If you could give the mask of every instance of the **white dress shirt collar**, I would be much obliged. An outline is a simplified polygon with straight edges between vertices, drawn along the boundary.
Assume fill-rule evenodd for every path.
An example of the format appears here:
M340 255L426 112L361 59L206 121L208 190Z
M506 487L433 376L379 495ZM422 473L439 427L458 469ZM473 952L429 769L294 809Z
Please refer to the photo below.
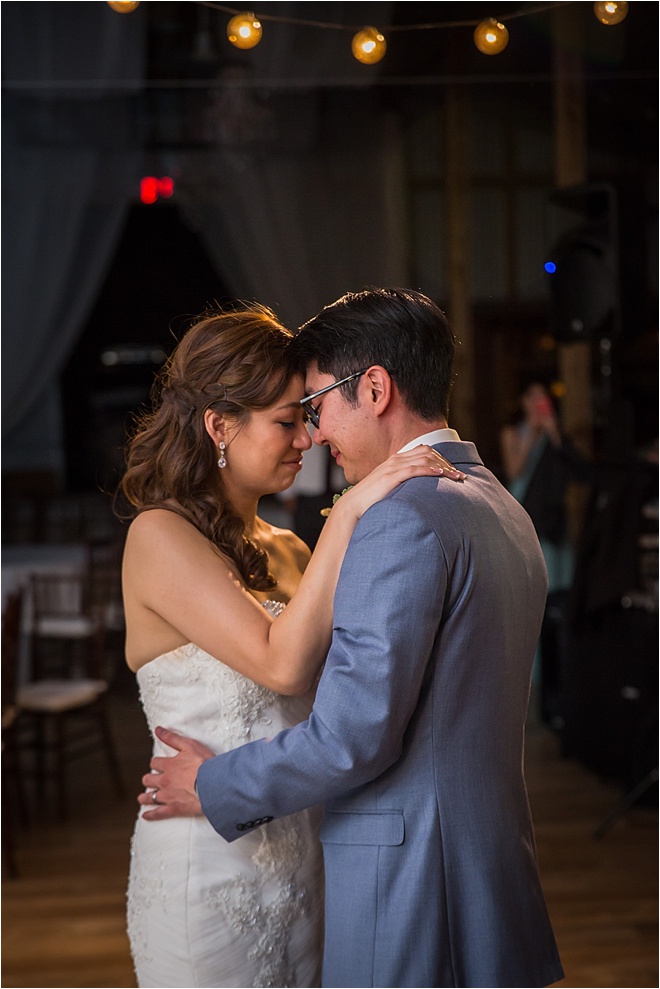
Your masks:
M421 444L425 444L432 446L444 442L460 442L460 438L457 432L451 428L443 428L431 431L420 436L412 440L402 447L398 452L400 453L408 451Z

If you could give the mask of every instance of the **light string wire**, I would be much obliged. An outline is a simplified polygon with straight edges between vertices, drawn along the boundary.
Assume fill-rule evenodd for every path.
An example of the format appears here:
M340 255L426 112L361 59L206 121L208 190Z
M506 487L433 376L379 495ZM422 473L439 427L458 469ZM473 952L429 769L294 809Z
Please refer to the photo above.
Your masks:
M260 14L248 8L237 8L205 0L196 0L200 5L232 15L251 13L259 21L320 28L324 29L344 31L356 31L365 27L364 23L351 25L305 19L278 15ZM469 20L436 22L400 25L388 25L382 30L388 33L407 31L415 31L441 29L456 27L475 27L483 21L484 17ZM502 22L517 19L568 5L572 5L575 0L546 4L541 4L494 18L497 22Z
M308 88L314 84L323 87L355 88L361 83L343 78L316 80L291 78L287 80L275 79L228 80L189 79L183 80L66 80L13 80L3 79L0 83L0 90L72 90L109 88L114 90L151 89L242 88L259 86L280 89ZM443 85L451 82L468 84L502 82L519 82L540 83L553 81L552 73L526 73L506 75L479 74L461 75L399 76L392 78L380 74L372 83L378 86L414 86L418 87ZM262 15L249 11L258 20L350 32L363 29L364 25L352 25L267 14ZM476 27L484 21L483 17L470 20L435 22L401 25L387 25L384 29L387 33L420 30L445 29L455 27ZM575 0L562 2L539 4L501 15L497 19L501 23L575 4ZM586 74L586 80L635 79L658 78L655 72L629 70L625 72L592 71ZM246 8L238 8L205 0L195 0L199 5L235 16L247 13Z

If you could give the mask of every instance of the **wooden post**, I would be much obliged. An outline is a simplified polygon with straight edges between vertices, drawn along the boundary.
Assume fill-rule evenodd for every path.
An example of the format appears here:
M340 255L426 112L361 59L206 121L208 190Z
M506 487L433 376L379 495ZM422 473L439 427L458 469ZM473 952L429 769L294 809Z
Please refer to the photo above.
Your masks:
M455 364L455 385L451 399L450 421L464 439L476 439L474 338L470 286L470 250L469 195L471 170L469 147L469 113L466 86L449 85L446 89L444 158L445 172L446 259L449 309L448 315L458 341Z
M558 188L587 182L586 110L582 58L576 50L580 48L582 5L572 4L561 7L554 12L554 40L555 81L554 88L555 127L555 181ZM591 455L593 447L593 430L591 368L591 347L588 342L559 344L558 363L560 378L565 388L565 395L562 401L562 426L585 455Z
M586 104L582 59L579 53L581 36L581 19L584 15L581 4L570 4L554 11L554 42L555 176L556 187L563 187L584 183L587 179ZM591 366L591 346L587 341L558 345L558 373L565 390L562 402L562 427L585 456L590 457L593 452L593 428ZM569 485L567 496L567 509L569 530L574 543L581 533L588 492L583 486Z

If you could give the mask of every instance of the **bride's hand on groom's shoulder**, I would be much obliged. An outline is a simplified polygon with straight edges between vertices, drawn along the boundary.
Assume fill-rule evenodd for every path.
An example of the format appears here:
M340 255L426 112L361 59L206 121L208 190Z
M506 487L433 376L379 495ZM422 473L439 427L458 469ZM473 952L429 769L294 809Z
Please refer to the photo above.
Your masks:
M374 469L361 481L345 490L343 495L336 503L344 511L352 510L358 518L377 501L381 499L401 483L414 477L429 476L443 477L453 481L464 482L468 476L456 468L437 451L426 444L420 444L410 450L394 454Z
M148 808L142 815L145 820L161 820L174 817L202 816L201 805L195 789L195 783L199 767L206 760L213 757L215 753L205 745L158 726L155 731L158 738L167 745L176 750L177 755L169 757L153 757L150 762L151 771L141 778L146 790L138 796L138 802Z

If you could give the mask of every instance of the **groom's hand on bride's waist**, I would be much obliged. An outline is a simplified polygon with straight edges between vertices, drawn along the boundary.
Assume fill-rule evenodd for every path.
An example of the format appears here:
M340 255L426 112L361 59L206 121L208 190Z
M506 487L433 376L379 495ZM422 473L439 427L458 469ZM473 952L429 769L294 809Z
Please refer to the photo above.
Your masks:
M167 729L157 727L154 731L160 740L178 752L174 757L153 757L150 762L151 771L141 778L146 790L138 796L138 802L148 808L142 815L145 820L159 820L175 817L199 816L203 813L195 788L195 783L199 767L205 761L214 756L214 752L204 745Z

